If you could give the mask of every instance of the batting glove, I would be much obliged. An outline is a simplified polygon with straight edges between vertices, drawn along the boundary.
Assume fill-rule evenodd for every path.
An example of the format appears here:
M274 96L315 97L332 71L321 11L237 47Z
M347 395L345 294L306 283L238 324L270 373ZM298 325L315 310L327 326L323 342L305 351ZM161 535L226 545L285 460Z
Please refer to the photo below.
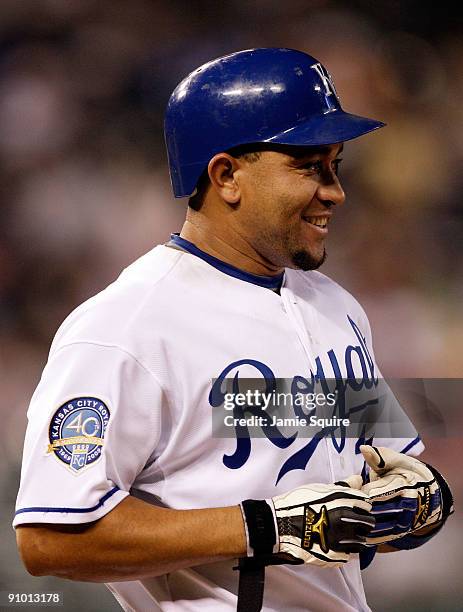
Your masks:
M436 530L429 530L434 535L453 511L453 499L447 482L437 470L413 457L400 453L388 448L362 445L360 449L370 469L370 482L362 486L362 491L368 494L372 504L372 513L376 520L376 524L367 537L368 544L378 544L392 542L413 534L424 527L436 526ZM419 545L421 541L407 538L407 548L414 547L413 543ZM423 542L430 538L426 537Z
M253 550L250 556L266 558L266 564L308 564L334 567L348 562L351 553L358 553L366 544L366 537L374 526L375 520L370 514L371 504L366 493L361 491L362 481L360 476L352 476L342 482L333 484L310 484L264 501L247 500L242 503L243 514L246 522L249 548Z

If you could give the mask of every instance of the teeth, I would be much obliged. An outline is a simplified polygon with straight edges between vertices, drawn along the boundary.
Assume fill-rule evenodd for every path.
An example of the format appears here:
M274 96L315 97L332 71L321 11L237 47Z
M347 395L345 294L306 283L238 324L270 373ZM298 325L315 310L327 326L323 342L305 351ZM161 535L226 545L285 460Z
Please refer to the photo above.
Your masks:
M321 216L319 217L306 217L305 220L312 224L317 226L320 227L326 227L326 226L328 222L328 217L326 216Z

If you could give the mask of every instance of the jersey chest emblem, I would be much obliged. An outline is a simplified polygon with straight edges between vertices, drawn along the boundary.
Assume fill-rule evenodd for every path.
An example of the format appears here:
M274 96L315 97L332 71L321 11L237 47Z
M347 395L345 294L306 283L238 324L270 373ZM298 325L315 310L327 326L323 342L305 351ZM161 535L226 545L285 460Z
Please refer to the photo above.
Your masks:
M291 396L322 391L325 398L329 400L334 391L336 399L334 405L328 401L326 406L333 407L331 417L341 417L333 423L328 423L319 430L307 437L307 443L298 449L283 462L276 479L275 485L288 473L294 470L305 470L322 440L330 439L333 447L339 454L345 450L347 431L344 419L349 420L350 414L357 414L353 423L358 423L358 445L365 443L368 422L359 421L359 415L366 412L369 408L379 405L378 377L374 360L368 348L365 336L351 317L347 314L347 319L354 334L354 344L339 347L336 353L334 348L328 349L323 363L319 355L314 360L316 371L309 370L308 375L296 375L289 381ZM251 366L259 373L254 377L264 380L264 393L271 395L277 388L277 380L271 368L266 364L254 359L241 359L228 365L213 381L209 395L209 404L214 408L223 407L228 390L225 382L229 377L232 381L233 396L240 392L239 369L242 366ZM236 447L233 453L223 455L223 464L230 469L240 469L248 460L251 454L252 442L248 425L239 421L246 411L256 415L262 409L251 403L252 411L244 404L233 405L233 413L238 419L234 426L236 441ZM299 436L299 430L286 435L279 428L279 423L265 420L256 423L270 443L281 449L289 448ZM307 416L300 408L300 404L293 402L294 416L302 417ZM355 433L351 429L350 438ZM368 436L372 433L368 428Z
M78 397L65 402L53 415L49 427L49 442L46 453L52 453L73 472L77 473L96 462L100 458L104 441L104 436L110 417L110 413L106 404L97 398L91 397Z

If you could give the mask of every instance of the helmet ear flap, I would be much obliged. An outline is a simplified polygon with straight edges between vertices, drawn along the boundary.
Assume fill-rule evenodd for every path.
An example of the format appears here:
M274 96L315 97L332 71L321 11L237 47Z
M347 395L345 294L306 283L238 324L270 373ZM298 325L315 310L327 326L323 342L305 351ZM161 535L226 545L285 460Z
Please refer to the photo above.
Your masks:
M381 122L343 112L331 76L318 60L300 51L277 48L262 48L241 51L210 61L191 73L176 87L169 100L165 115L164 130L171 180L175 197L192 196L206 167L213 156L222 151L230 151L236 148L272 145L316 146L339 143L354 138L383 126Z

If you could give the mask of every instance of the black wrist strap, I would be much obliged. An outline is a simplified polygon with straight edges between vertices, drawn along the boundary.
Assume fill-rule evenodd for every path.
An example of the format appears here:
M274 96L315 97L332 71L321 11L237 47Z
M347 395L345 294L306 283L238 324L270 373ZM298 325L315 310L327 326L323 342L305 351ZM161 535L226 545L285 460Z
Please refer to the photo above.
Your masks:
M276 539L275 525L272 511L268 503L262 500L246 500L242 502L242 506L248 530L249 540L250 547L253 549L254 557L272 554Z

